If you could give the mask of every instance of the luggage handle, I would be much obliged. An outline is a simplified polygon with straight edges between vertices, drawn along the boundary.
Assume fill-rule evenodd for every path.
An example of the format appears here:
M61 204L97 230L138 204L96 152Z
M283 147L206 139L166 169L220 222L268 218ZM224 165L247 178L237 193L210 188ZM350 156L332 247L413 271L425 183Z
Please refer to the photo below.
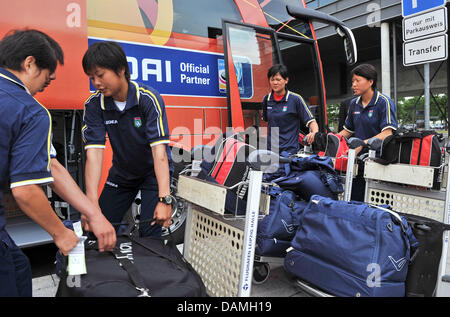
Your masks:
M156 218L149 219L140 221L138 217L135 222L131 224L126 222L114 223L110 223L114 226L121 225L130 225L126 234L121 235L128 237L132 241L161 257L166 259L178 266L178 264L171 258L166 255L156 251L146 246L133 238L132 233L137 229L140 224L152 222L156 220ZM169 232L168 236L161 240L166 241L170 247L174 248L176 247L174 238L173 237L172 232L168 226L168 232ZM86 249L98 249L98 245L97 241L91 241L93 240L87 242Z
M139 225L155 221L156 219L157 218L153 218L151 219L144 220L140 221L139 219L133 223L132 224L125 222L116 223L112 223L113 226L128 225L127 234L122 235L132 237L132 235ZM170 243L170 246L175 246L174 239L170 227L166 228L168 229L169 235L168 234L167 239L165 238L162 240L166 240L169 245Z
M134 224L132 225L134 226L130 233L121 235L122 236L128 237L131 241L136 243L143 247L159 256L164 258L172 262L176 265L176 263L169 257L148 247L136 240L132 237L132 234L137 227L138 224L151 222L155 220L155 218L154 218L142 221L138 221ZM86 250L98 250L98 242L93 240L89 240L85 246ZM168 228L169 233L168 237L166 237L170 239L162 239L163 241L165 240L170 247L176 247L175 244L174 239L172 235L172 231ZM129 223L125 223L121 222L122 223L112 223L112 225L120 225L127 224Z
M431 232L431 227L428 226L424 224L414 224L414 227L423 231L429 232L430 230Z
M374 207L387 212L394 216L397 219L401 225L403 231L406 231L406 228L405 228L402 220L399 214L393 211L383 207L381 207L377 205L373 204L369 204L369 206Z

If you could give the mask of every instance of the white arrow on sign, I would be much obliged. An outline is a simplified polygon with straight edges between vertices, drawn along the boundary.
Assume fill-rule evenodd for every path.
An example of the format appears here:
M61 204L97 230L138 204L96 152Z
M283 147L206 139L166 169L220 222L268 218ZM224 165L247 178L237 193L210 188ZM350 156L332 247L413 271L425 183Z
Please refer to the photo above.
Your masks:
M417 0L413 0L412 3L412 8L417 8L418 5Z

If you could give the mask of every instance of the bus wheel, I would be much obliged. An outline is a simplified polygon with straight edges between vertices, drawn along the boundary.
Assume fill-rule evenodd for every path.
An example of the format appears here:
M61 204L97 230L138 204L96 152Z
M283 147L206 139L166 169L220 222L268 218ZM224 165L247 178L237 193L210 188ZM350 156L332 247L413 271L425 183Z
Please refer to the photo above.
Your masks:
M186 220L187 213L187 209L186 202L182 199L178 197L172 195L172 201L173 199L172 208L172 216L170 226L170 230L174 244L180 244L184 242L184 236ZM169 230L166 228L162 228L162 238L169 236Z

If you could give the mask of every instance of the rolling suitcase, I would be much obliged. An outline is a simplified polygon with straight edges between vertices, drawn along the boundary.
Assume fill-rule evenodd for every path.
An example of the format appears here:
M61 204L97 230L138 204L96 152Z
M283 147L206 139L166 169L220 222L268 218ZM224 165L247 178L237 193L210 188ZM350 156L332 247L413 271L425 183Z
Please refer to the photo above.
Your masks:
M231 187L243 181L247 180L248 176L249 170L246 160L251 152L255 150L254 147L244 142L240 135L236 134L218 141L211 152L214 156L212 161L206 159L200 164L201 171L198 177L202 179L212 178L219 184L227 187ZM245 197L247 188L242 186L238 186L232 190L241 198Z
M439 267L442 254L443 240L443 235L446 230L450 230L450 226L432 219L410 214L403 214L411 227L415 236L419 242L419 248L408 270L406 281L406 296L411 297L430 297L435 295L436 288L439 275Z

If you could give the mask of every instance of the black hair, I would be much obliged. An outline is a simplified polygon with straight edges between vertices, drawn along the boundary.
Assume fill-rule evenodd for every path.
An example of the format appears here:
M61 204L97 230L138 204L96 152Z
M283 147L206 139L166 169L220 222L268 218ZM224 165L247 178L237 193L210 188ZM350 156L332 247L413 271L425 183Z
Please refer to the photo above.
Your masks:
M289 76L288 75L288 70L286 66L281 64L275 64L268 70L267 77L269 81L270 79L270 78L274 76L278 73L280 74L282 78L286 80Z
M363 77L367 79L368 80L373 80L372 89L376 91L377 83L377 72L374 66L370 64L361 64L353 69L351 73L352 77L355 75Z
M100 67L109 69L113 70L117 75L123 68L125 71L125 76L128 82L130 79L130 75L129 66L126 57L125 53L119 43L108 41L103 42L97 42L90 46L84 55L82 61L83 68L86 75L96 67Z
M36 64L39 69L48 69L52 74L56 69L58 61L60 65L64 65L64 56L63 51L59 44L52 38L48 35L40 31L33 29L25 29L21 30L13 30L7 33L4 38L0 41L0 67L5 67L17 71L22 71L22 62L29 56L34 56Z

